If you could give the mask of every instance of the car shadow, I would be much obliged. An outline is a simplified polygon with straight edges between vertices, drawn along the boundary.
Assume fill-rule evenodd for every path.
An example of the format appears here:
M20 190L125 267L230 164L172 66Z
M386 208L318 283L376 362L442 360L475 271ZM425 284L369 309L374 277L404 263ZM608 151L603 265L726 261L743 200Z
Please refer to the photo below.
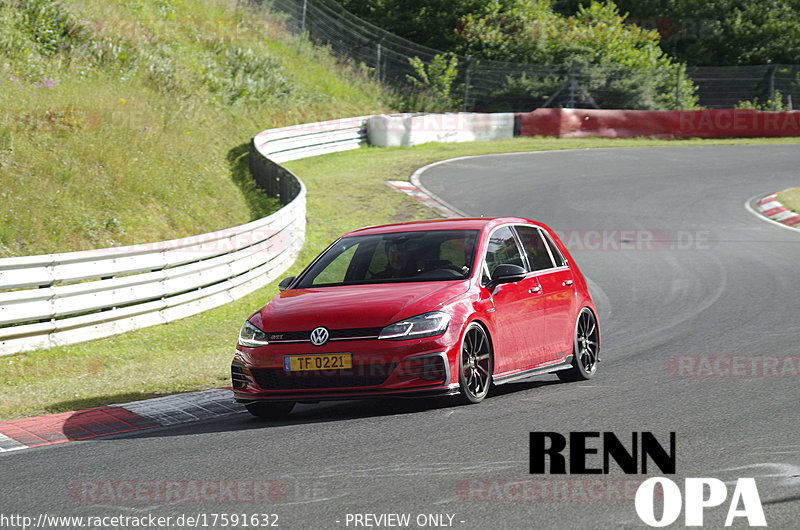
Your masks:
M61 428L62 436L69 440L89 441L98 439L168 437L192 434L231 432L307 424L336 422L367 418L374 418L423 413L454 408L477 412L482 405L461 405L456 395L431 398L383 398L367 400L339 401L328 401L316 403L298 403L288 417L278 420L267 420L251 416L242 405L231 404L219 415L203 419L170 425L161 425L149 419L130 413L123 408L108 407L75 412L65 420ZM542 387L561 384L558 380L540 380L512 383L492 388L484 403L488 405L497 404L507 398Z
M553 385L560 385L564 383L558 379L543 379L540 374L537 379L510 383L498 386L492 388L488 398L495 397L495 398L541 387L545 387Z
M188 434L216 433L241 431L297 425L340 422L365 418L376 418L394 416L404 414L414 414L449 408L454 405L454 400L445 397L421 399L384 399L341 401L328 401L316 403L298 403L288 417L278 420L269 420L251 416L242 405L240 413L234 413L210 419L153 429L147 429L124 435L127 438L182 436Z

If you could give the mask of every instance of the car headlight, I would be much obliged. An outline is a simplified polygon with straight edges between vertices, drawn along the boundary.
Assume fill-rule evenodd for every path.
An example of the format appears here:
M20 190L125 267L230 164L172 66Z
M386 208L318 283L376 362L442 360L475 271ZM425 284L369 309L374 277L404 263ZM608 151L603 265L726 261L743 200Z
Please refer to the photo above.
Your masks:
M392 324L383 328L378 338L384 340L403 340L434 336L443 334L447 329L450 319L450 315L442 312L430 312L401 321Z
M261 330L249 321L246 321L240 331L238 341L239 345L252 348L263 346L269 344L267 340L267 335Z

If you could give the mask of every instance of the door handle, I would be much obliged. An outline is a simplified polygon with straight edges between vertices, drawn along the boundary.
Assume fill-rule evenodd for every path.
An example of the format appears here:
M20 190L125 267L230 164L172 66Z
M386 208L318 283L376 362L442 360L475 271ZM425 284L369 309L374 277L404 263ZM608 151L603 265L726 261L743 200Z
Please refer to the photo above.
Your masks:
M569 279L571 280L565 280L562 284L564 287L573 285L573 280Z
M538 286L532 287L533 288L529 289L529 293L533 294L537 294L541 292L542 290L541 286L536 285Z

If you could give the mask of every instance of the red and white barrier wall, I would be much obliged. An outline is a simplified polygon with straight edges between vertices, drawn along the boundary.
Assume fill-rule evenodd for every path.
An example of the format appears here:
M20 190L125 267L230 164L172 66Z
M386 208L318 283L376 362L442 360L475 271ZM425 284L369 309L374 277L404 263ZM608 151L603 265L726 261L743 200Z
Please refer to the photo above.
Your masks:
M532 112L517 115L518 136L546 136L562 138L584 138L588 137L621 138L647 137L658 138L740 138L800 136L800 111L777 112L759 111L744 109L724 109L685 111L644 111L622 110L566 109L538 109Z

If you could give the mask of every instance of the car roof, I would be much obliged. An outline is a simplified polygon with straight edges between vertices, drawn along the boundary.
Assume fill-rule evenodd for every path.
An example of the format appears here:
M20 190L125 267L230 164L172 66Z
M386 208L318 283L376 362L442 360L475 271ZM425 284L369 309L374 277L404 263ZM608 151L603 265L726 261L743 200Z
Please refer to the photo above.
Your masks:
M537 226L544 226L539 223L527 219L515 217L497 217L493 218L460 218L438 219L383 225L360 228L346 233L343 237L413 231L438 230L480 230L486 228L490 229L500 225L510 223L533 224Z

